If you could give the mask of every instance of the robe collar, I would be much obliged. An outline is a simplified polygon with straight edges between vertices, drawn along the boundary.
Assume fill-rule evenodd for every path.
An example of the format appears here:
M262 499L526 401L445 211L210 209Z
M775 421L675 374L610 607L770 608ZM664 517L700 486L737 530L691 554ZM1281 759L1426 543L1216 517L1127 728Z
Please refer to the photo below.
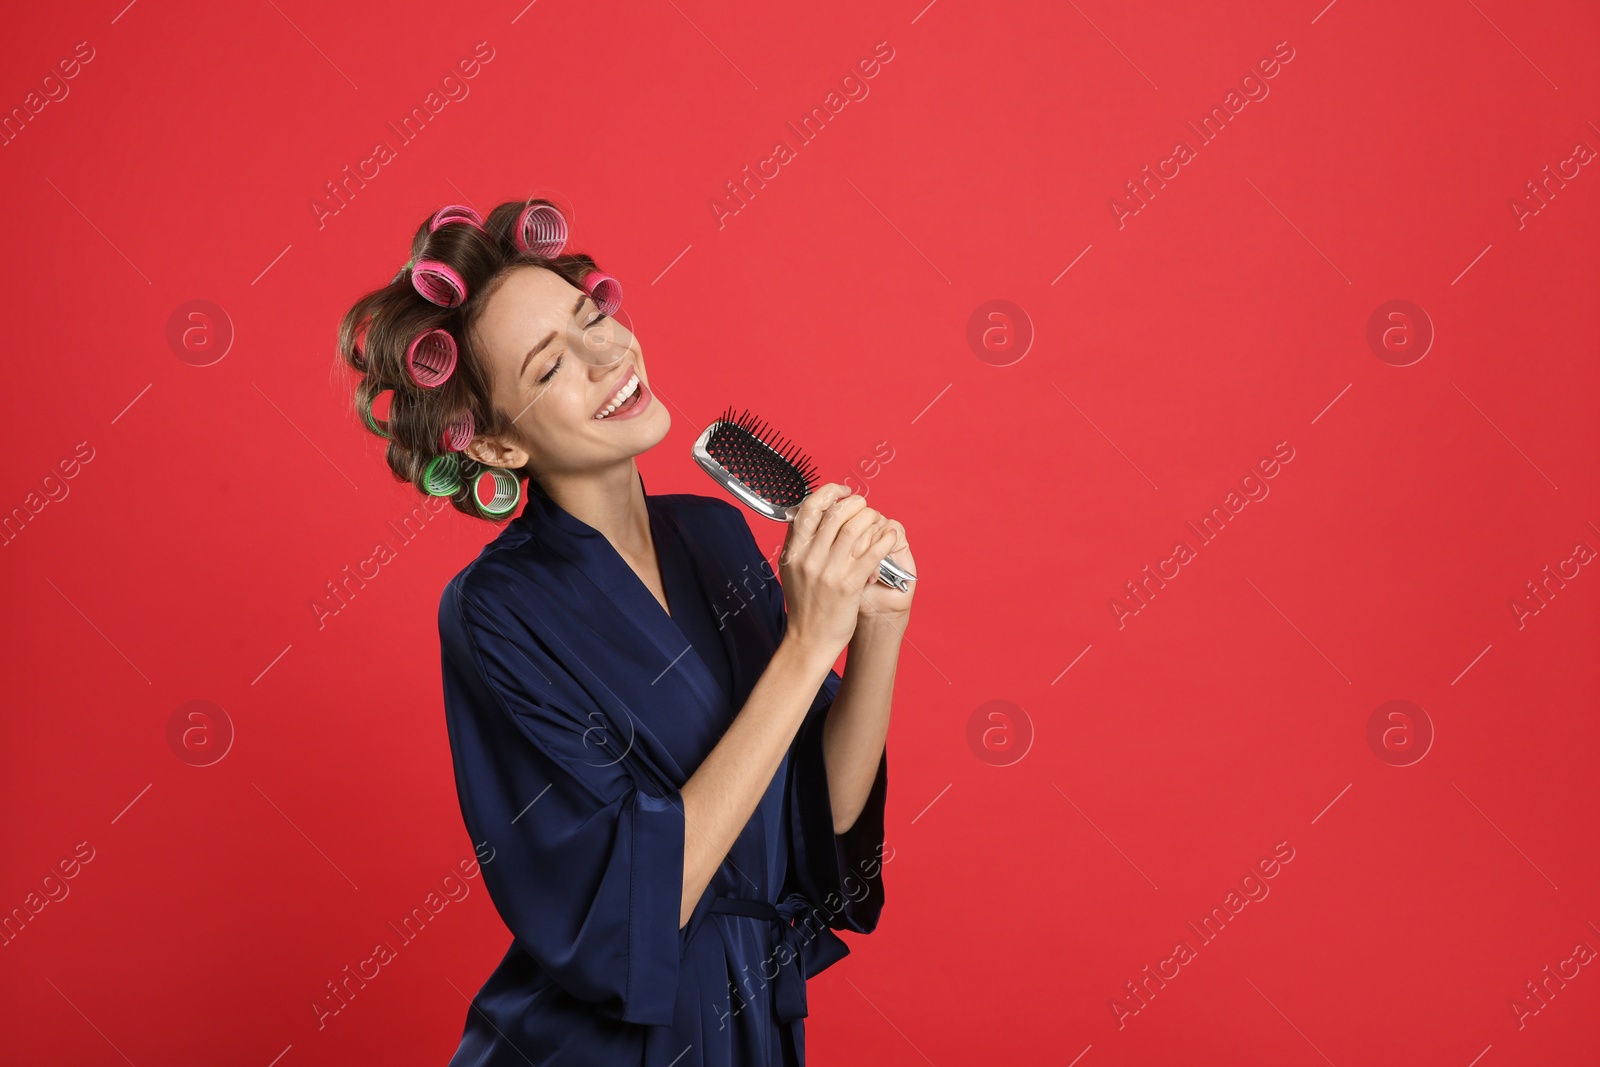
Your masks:
M675 620L662 607L654 595L603 534L542 495L530 491L527 504L517 521L527 525L532 535L568 560L660 654L662 665L672 664L660 679L664 682L676 671L699 700L714 708L725 699L719 683ZM640 472L639 477L659 557L661 540L676 534L695 568L697 584L704 590L733 674L732 711L740 710L757 677L750 677L749 667L758 660L763 666L777 644L753 602L735 611L719 605L736 586L731 574L731 564L704 550L707 543L721 543L719 539L698 537L681 522L667 498L649 495Z

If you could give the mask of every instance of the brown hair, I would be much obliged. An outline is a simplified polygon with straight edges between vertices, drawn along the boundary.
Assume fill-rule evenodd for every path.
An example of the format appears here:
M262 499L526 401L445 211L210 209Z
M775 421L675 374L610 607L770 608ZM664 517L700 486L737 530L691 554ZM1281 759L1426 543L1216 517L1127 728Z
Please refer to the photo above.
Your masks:
M342 317L337 331L338 363L355 372L354 411L364 429L389 438L384 456L396 480L411 482L420 492L430 493L424 477L430 462L449 453L441 439L452 421L469 412L476 435L493 436L510 430L513 418L493 405L488 361L473 340L473 327L491 297L512 270L524 266L544 267L576 286L597 266L588 254L562 251L550 258L520 249L512 235L525 208L549 201L529 200L503 202L489 214L482 229L467 221L446 222L430 232L432 214L418 226L411 244L412 260L387 285L364 294ZM453 337L458 351L456 370L441 384L431 389L416 385L406 370L406 350L415 338L431 329L443 329ZM465 284L467 298L455 308L441 307L419 294L412 282L410 265L423 260L440 261L455 271ZM461 487L449 495L453 507L466 514L496 522L477 507L475 484L489 467L460 452ZM371 416L371 406L384 391L393 391L388 418L382 422ZM527 480L529 491L545 495L530 465L511 472Z

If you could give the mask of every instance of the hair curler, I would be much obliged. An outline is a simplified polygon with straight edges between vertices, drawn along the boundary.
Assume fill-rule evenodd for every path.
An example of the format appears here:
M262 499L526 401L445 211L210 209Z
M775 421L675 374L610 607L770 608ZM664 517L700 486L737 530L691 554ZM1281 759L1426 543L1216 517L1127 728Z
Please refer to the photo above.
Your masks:
M547 258L553 258L561 254L569 238L569 228L566 218L556 206L544 201L536 201L524 209L517 221L513 235L517 248L523 252Z
M430 459L423 473L423 487L428 494L434 496L452 496L459 492L463 486L459 464L455 453L449 453Z
M467 287L459 273L441 261L428 259L417 261L411 269L411 279L414 289L427 300L441 307L454 308L462 304L467 297Z
M458 352L455 340L449 332L440 327L422 332L411 342L406 351L406 369L410 380L421 388L435 388L450 378L457 364Z
M465 411L452 420L441 434L440 447L447 452L461 453L473 439L475 432L474 420L470 411Z
M581 280L581 287L596 301L602 315L612 316L620 307L622 300L622 288L620 282L610 275L597 270L588 272Z
M375 417L372 410L378 397L390 390L380 390L362 407L360 413L364 423L372 432L386 439L394 439L388 428L388 420L380 420ZM394 401L391 396L391 406Z
M483 467L472 479L472 499L480 513L491 519L500 519L509 514L521 500L522 492L521 481L511 470L499 467ZM494 485L494 494L488 502L482 500L478 489L480 476L485 471L490 475Z
M435 232L441 226L452 223L466 223L483 231L485 225L483 217L474 209L466 205L448 205L439 209L431 219L429 225L429 233Z

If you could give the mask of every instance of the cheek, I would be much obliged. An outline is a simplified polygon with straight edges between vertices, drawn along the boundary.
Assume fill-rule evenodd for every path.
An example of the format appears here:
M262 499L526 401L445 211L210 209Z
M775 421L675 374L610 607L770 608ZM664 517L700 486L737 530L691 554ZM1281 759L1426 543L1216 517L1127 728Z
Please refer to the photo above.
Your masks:
M570 392L564 394L561 408L564 422L568 416L575 423L580 423L589 419L593 415L593 410L589 402L589 394L575 386Z
M567 368L563 368L549 383L541 383L531 375L523 381L514 385L500 384L495 395L496 406L511 420L513 431L521 437L532 440L542 424L560 416L564 393L570 390L570 384L562 380Z
M544 387L545 391L530 410L543 425L576 425L586 421L593 415L593 406L590 401L591 394L581 369L563 366L557 377Z

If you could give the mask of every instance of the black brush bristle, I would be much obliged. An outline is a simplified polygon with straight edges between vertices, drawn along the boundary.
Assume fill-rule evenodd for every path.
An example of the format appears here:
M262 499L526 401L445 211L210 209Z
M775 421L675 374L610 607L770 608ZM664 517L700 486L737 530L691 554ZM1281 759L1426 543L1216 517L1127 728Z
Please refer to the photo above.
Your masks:
M706 450L724 469L768 503L780 508L798 505L816 488L816 471L809 458L795 446L747 411L741 411L736 415L730 406L719 419L706 443Z

